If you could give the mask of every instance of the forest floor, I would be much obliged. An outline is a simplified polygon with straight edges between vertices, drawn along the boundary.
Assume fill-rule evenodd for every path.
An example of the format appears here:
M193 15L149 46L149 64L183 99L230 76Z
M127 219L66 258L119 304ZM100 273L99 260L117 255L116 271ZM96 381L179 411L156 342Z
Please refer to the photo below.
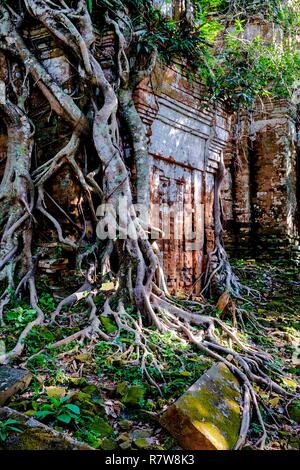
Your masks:
M183 345L180 360L175 356L172 334L164 334L164 350L160 352L165 381L162 385L162 394L143 377L139 365L125 363L120 353L116 354L116 348L103 340L93 344L75 342L55 350L48 350L45 346L79 330L78 317L84 319L84 307L81 303L74 306L68 317L69 321L59 326L36 326L27 338L25 352L21 359L15 360L14 365L25 365L33 374L33 379L29 387L10 401L9 407L33 416L60 431L64 431L93 447L107 450L120 449L167 449L178 448L176 443L159 425L159 415L209 368L214 362L188 345ZM300 268L288 263L271 264L250 260L233 260L232 263L242 282L260 291L262 299L244 303L243 308L255 314L257 323L246 322L247 333L241 333L243 338L271 353L273 357L272 368L277 368L284 376L280 381L288 391L299 392L300 361L297 357L296 348L300 341ZM275 394L257 388L261 409L268 430L267 449L283 450L300 448L299 424L287 418L285 401ZM5 340L8 348L13 346L20 331L36 314L26 303L16 301L5 313L6 326L1 329L0 339ZM39 289L43 289L41 304L44 310L49 313L54 310L56 303L47 281L41 277ZM254 415L246 448L252 449L262 430ZM110 334L117 327L108 316L101 319L103 328ZM300 402L296 401L289 409L290 416L299 422L300 412ZM106 295L105 290L96 300L100 312ZM122 334L121 341L125 343L131 341L130 335ZM212 302L209 313L220 314ZM154 348L158 333L153 330L152 341ZM232 320L224 314L221 318L230 325ZM275 374L272 379L279 381Z

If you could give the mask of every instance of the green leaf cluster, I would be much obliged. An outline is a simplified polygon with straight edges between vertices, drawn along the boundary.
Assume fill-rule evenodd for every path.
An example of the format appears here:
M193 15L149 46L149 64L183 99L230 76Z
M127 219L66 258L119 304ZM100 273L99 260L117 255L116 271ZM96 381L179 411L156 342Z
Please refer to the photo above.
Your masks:
M186 19L184 15L176 20L164 14L162 9L157 8L152 0L126 0L126 4L132 13L133 26L143 25L144 28L137 45L137 54L141 56L149 54L156 47L162 60L167 63L178 60L188 65L189 80L193 77L201 80L207 90L207 97L211 100L221 99L234 108L241 106L252 108L257 97L267 97L291 98L300 73L300 51L295 39L300 30L300 6L298 1L288 3L283 0L258 0L254 1L244 0L198 0L194 2L195 17L192 26ZM262 20L274 25L274 30L279 33L273 40L267 41L259 36L247 40L247 29L258 12Z
M23 431L17 427L16 424L18 423L17 420L13 419L7 419L6 421L2 422L0 422L0 442L5 442L10 432L15 432L20 433Z
M68 424L72 421L78 421L80 417L80 409L77 405L70 403L66 402L70 400L68 396L65 396L59 399L52 397L49 398L50 403L43 403L40 410L36 411L35 415L36 419L44 420L46 418L51 418L52 421L58 421L65 424Z

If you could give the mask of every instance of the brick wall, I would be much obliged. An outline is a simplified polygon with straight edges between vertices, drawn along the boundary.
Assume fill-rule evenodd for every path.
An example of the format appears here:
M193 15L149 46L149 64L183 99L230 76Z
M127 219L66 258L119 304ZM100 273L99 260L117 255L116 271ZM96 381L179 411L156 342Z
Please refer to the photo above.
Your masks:
M295 257L299 240L297 185L298 184L297 169L299 154L297 140L297 114L295 106L284 100L259 100L256 104L255 110L251 115L239 117L239 138L233 138L228 147L225 158L228 172L227 184L224 188L225 215L227 231L226 238L231 251L256 255L291 256Z
M190 82L184 74L183 69L179 64L164 66L158 64L151 77L140 84L135 94L136 105L145 125L149 141L149 152L151 160L151 188L152 220L155 225L159 224L161 229L170 212L170 240L159 239L158 243L162 251L168 284L171 290L190 290L202 272L207 252L214 248L213 196L216 170L229 137L229 117L220 106L215 110L209 109L203 99L204 91L197 81ZM183 224L190 215L193 229L198 235L197 245L193 246L186 236L176 241L175 227L177 211L183 211ZM153 206L160 207L158 215L154 214ZM172 209L175 205L176 213L172 215Z

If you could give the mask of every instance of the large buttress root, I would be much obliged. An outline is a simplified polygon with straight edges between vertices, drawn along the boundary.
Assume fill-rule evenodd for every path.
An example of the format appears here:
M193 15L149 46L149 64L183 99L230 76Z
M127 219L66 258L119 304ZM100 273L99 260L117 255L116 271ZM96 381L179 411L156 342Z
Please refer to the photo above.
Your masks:
M22 354L26 337L34 326L46 320L38 304L38 297L35 286L35 261L32 255L32 239L35 228L35 215L42 215L56 231L58 241L78 254L78 262L84 277L81 288L59 303L50 320L59 327L60 318L67 315L64 308L85 298L89 309L88 323L82 330L48 346L53 348L63 346L75 340L94 339L98 337L111 342L126 360L138 362L149 381L160 389L159 385L150 372L154 368L160 375L159 352L154 355L148 328L155 326L159 332L172 331L178 342L187 341L216 360L224 362L241 382L244 392L244 410L240 437L237 447L241 447L245 441L249 425L250 402L254 407L264 432L259 444L262 448L265 440L265 429L252 383L268 387L277 393L287 395L284 389L268 378L265 368L271 358L261 351L244 343L235 328L230 327L219 319L192 311L196 304L189 300L183 306L169 296L162 278L162 268L159 254L147 237L149 221L140 219L134 208L130 175L121 151L119 116L123 120L130 135L137 177L137 201L148 208L150 189L148 185L149 162L145 130L132 99L134 87L153 70L157 55L154 47L149 57L142 60L143 66L138 66L136 40L129 13L120 0L114 1L115 11L110 8L104 14L103 23L114 29L116 37L116 61L118 76L115 84L109 82L95 54L94 28L84 0L73 1L25 0L27 11L38 22L77 60L80 77L89 92L84 106L64 90L39 61L24 41L10 10L1 5L0 47L10 59L22 63L24 78L23 83L1 107L1 113L6 123L8 136L8 154L5 171L0 187L2 235L0 250L0 278L6 281L6 287L0 299L0 323L12 289L19 294L28 286L31 305L37 313L36 319L25 327L13 349L0 357L0 363L5 363ZM81 233L75 240L65 236L61 222L47 205L46 184L65 164L79 182L84 201L84 210L88 211L95 233L97 222L97 204L104 202L112 214L117 214L120 200L126 200L126 208L119 216L118 224L128 230L129 236L115 240L87 241ZM60 150L37 168L32 168L32 148L34 132L25 107L19 104L28 102L28 77L37 85L55 113L70 127L71 138ZM222 241L220 190L224 172L222 161L216 177L214 204L215 228L215 250L210 254L203 286L204 293L213 281L219 280L229 294L239 296L241 288L230 267ZM118 289L108 297L101 314L113 317L119 330L110 336L103 332L94 299L98 292L102 274L107 270L113 250L119 258ZM96 158L88 160L88 172L83 169L79 153L85 137L90 137ZM120 351L119 335L124 331L133 334L134 339L128 348ZM136 316L131 316L125 308L128 303L136 306ZM89 243L89 255L80 252L82 242ZM61 212L71 221L70 216L56 203ZM18 267L19 283L15 284L16 271ZM134 61L128 60L128 54L133 54ZM158 278L163 282L156 286ZM101 172L101 183L98 177Z

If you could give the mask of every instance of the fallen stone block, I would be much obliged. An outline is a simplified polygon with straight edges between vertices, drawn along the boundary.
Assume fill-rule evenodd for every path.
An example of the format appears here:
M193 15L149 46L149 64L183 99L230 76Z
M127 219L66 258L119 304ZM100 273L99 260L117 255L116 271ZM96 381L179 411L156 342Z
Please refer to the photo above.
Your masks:
M25 389L29 384L32 378L32 374L27 370L14 368L7 366L0 366L0 406L7 402L9 398L20 390Z
M0 442L0 450L95 450L87 445L72 438L65 433L58 432L38 421L35 418L27 416L8 407L0 408L0 422L4 422L9 419L17 421L13 425L19 431L10 431L4 442Z
M233 449L238 439L241 421L241 411L240 406L242 398L238 381L230 371L227 366L222 363L218 363L212 367L196 382L172 405L166 410L160 420L161 425L169 431L172 436L176 439L183 449L190 450L228 450Z

